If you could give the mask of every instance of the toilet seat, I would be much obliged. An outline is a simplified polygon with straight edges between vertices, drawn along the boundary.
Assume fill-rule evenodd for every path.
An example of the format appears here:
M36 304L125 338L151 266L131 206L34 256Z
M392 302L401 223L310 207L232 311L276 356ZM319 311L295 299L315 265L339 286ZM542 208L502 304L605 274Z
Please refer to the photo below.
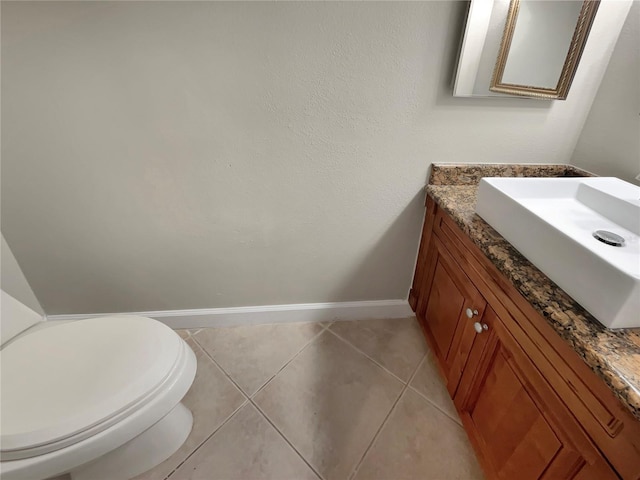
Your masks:
M114 425L142 408L175 381L176 370L183 365L188 348L182 339L168 327L152 319L134 316L99 318L67 323L25 335L5 347L0 354L2 365L2 408L1 461L26 459L56 451L82 441Z

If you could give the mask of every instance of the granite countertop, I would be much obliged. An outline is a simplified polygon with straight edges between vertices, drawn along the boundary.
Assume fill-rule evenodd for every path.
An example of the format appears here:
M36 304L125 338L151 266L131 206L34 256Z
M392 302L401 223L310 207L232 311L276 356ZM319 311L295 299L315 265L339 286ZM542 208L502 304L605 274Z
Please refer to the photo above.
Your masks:
M499 165L495 164L465 165L433 164L429 183L426 188L427 192L454 220L486 256L546 320L564 340L568 342L587 364L611 389L636 418L640 420L640 329L608 330L544 274L533 265L497 232L475 213L478 184L481 177L490 176L514 177L519 176L542 176L546 177L591 176L591 174L569 165Z

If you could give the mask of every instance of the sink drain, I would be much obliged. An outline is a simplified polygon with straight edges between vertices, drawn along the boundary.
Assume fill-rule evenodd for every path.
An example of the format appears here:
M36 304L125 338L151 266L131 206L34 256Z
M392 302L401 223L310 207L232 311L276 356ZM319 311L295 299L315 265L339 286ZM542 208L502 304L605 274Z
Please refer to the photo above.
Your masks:
M593 233L593 237L602 242L608 245L619 247L623 246L626 240L621 236L609 231L603 230L598 230Z

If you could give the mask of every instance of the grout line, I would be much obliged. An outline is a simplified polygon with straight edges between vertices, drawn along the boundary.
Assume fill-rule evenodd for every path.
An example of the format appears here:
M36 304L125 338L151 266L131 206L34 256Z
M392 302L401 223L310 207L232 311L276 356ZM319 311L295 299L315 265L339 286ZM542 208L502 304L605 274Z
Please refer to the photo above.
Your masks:
M455 418L448 412L438 405L432 400L409 384L409 388L415 393L425 400L443 414L451 420L458 426L462 427L461 420Z
M388 369L366 353L338 334L332 330L328 329L329 332L361 354L370 360L377 366L384 370L385 372L390 374L404 385L407 385L411 381L412 377L410 377L408 381L402 379Z
M223 373L240 392L245 397L245 401L217 428L176 467L165 479L166 480L172 475L203 445L242 408L248 404L252 405L278 433L283 439L315 474L322 480L322 475L314 468L259 406L254 400L255 396L260 392L311 344L324 333L328 331L337 338L367 358L384 371L399 381L402 385L401 391L373 437L359 461L349 477L351 479L355 476L369 451L374 444L382 430L415 376L419 368L429 353L426 353L418 364L409 378L406 382L361 350L330 329L331 325L336 322L327 322L320 331L307 342L271 377L252 395L248 395L226 371L198 341L196 335L201 329L190 336L202 351Z
M276 373L267 380L251 395L247 394L231 376L198 341L195 335L190 336L205 354L224 374L240 391L245 398L249 400L259 393L263 389L292 361L310 344L323 333L328 329L329 325L325 325L318 333L308 340L308 342L303 345L300 350L293 355ZM217 327L209 327L212 328L219 328ZM205 329L200 329L198 332Z
M205 354L224 374L240 391L246 399L242 406L248 403L254 406L256 409L284 440L303 461L318 477L320 480L324 479L317 471L295 447L277 427L259 406L254 402L253 398L261 391L289 364L305 349L327 330L332 322L322 327L320 331L301 347L301 349L289 359L277 373L263 384L254 394L250 396L246 394L234 380L218 363L197 340L195 336L191 336ZM179 468L180 464L176 469Z
M322 330L315 335L296 352L277 372L258 388L252 395L248 397L251 400L260 392L292 362L298 356L312 343L324 333L328 328L328 326L324 326Z
M352 480L357 474L361 466L370 450L375 443L384 427L387 424L388 420L408 388L410 383L416 375L420 367L426 358L428 354L427 352L415 368L409 379L398 396L388 413L377 430L362 456L349 476L349 480Z
M169 479L188 459L192 456L213 436L237 414L244 406L249 404L248 399L244 399L246 400L239 406L209 435L195 448L194 448L192 452L169 473L165 478L165 480Z
M284 434L267 415L253 400L254 399L249 399L249 401L284 440L304 462L317 476L320 480L324 480L324 478L306 459L298 450L287 438Z
M220 369L223 374L239 391L244 398L245 396L245 405L250 398L244 391L228 373L221 366L197 340L194 335L192 338L201 350L214 364L216 366Z
M420 396L453 421L458 425L462 427L461 419L456 414L456 417L452 416L449 412L445 411L442 407L437 404L430 398L426 395L419 391L413 386L411 384L412 379L408 384L409 388ZM420 363L419 368L425 362L430 361L437 362L437 360L434 356L433 352L429 349L423 360ZM446 383L445 385L444 380L438 371L436 371L436 376L443 384L446 390ZM448 390L447 391L447 395L449 395ZM450 400L453 402L453 399Z
M176 466L163 480L167 480L172 475L216 433L221 428L230 421L233 416L241 409L250 402L249 399L240 388L236 385L242 396L244 397L244 401L209 435L191 451L188 456ZM228 377L226 373L211 357L208 353L195 339L192 335L191 337L203 354L207 357L221 370L224 375Z
M278 372L260 387L248 400L265 419L276 431L293 450L303 461L317 476L320 480L324 480L322 476L307 460L298 450L293 444L258 405L254 400L255 397L292 362L310 345L318 338L327 331L329 327L333 322L331 322L324 326L323 329L314 336L296 353L286 362Z
M184 338L181 336L182 339L186 341L188 339L192 336L188 329L180 329L172 328L173 331L179 335L178 331L182 331L186 333L186 337Z
M249 404L253 405L259 413L276 431L293 450L314 473L320 480L324 480L322 476L317 471L295 447L277 427L259 406L254 402L253 398L261 391L290 363L305 349L321 335L327 330L329 325L326 326L306 343L302 347L297 353L293 355L291 359L287 361L279 371L262 385L254 394L250 396L246 394L234 380L197 341L194 336L193 338L204 353L240 391L246 399L242 406ZM182 465L183 461L170 475ZM232 416L238 411L236 410ZM165 480L169 479L166 476Z

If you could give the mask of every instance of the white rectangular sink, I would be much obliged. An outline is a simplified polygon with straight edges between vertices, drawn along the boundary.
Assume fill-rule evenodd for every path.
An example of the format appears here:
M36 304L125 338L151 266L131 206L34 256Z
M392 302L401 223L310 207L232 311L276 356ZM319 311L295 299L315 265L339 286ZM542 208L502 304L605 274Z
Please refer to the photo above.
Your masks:
M612 329L640 327L640 188L617 178L602 177L580 178L483 178L479 185L476 212L537 267L580 304L605 326ZM593 233L600 230L612 233L624 239L623 246L612 246L595 238ZM605 240L616 242L616 238L604 234Z

